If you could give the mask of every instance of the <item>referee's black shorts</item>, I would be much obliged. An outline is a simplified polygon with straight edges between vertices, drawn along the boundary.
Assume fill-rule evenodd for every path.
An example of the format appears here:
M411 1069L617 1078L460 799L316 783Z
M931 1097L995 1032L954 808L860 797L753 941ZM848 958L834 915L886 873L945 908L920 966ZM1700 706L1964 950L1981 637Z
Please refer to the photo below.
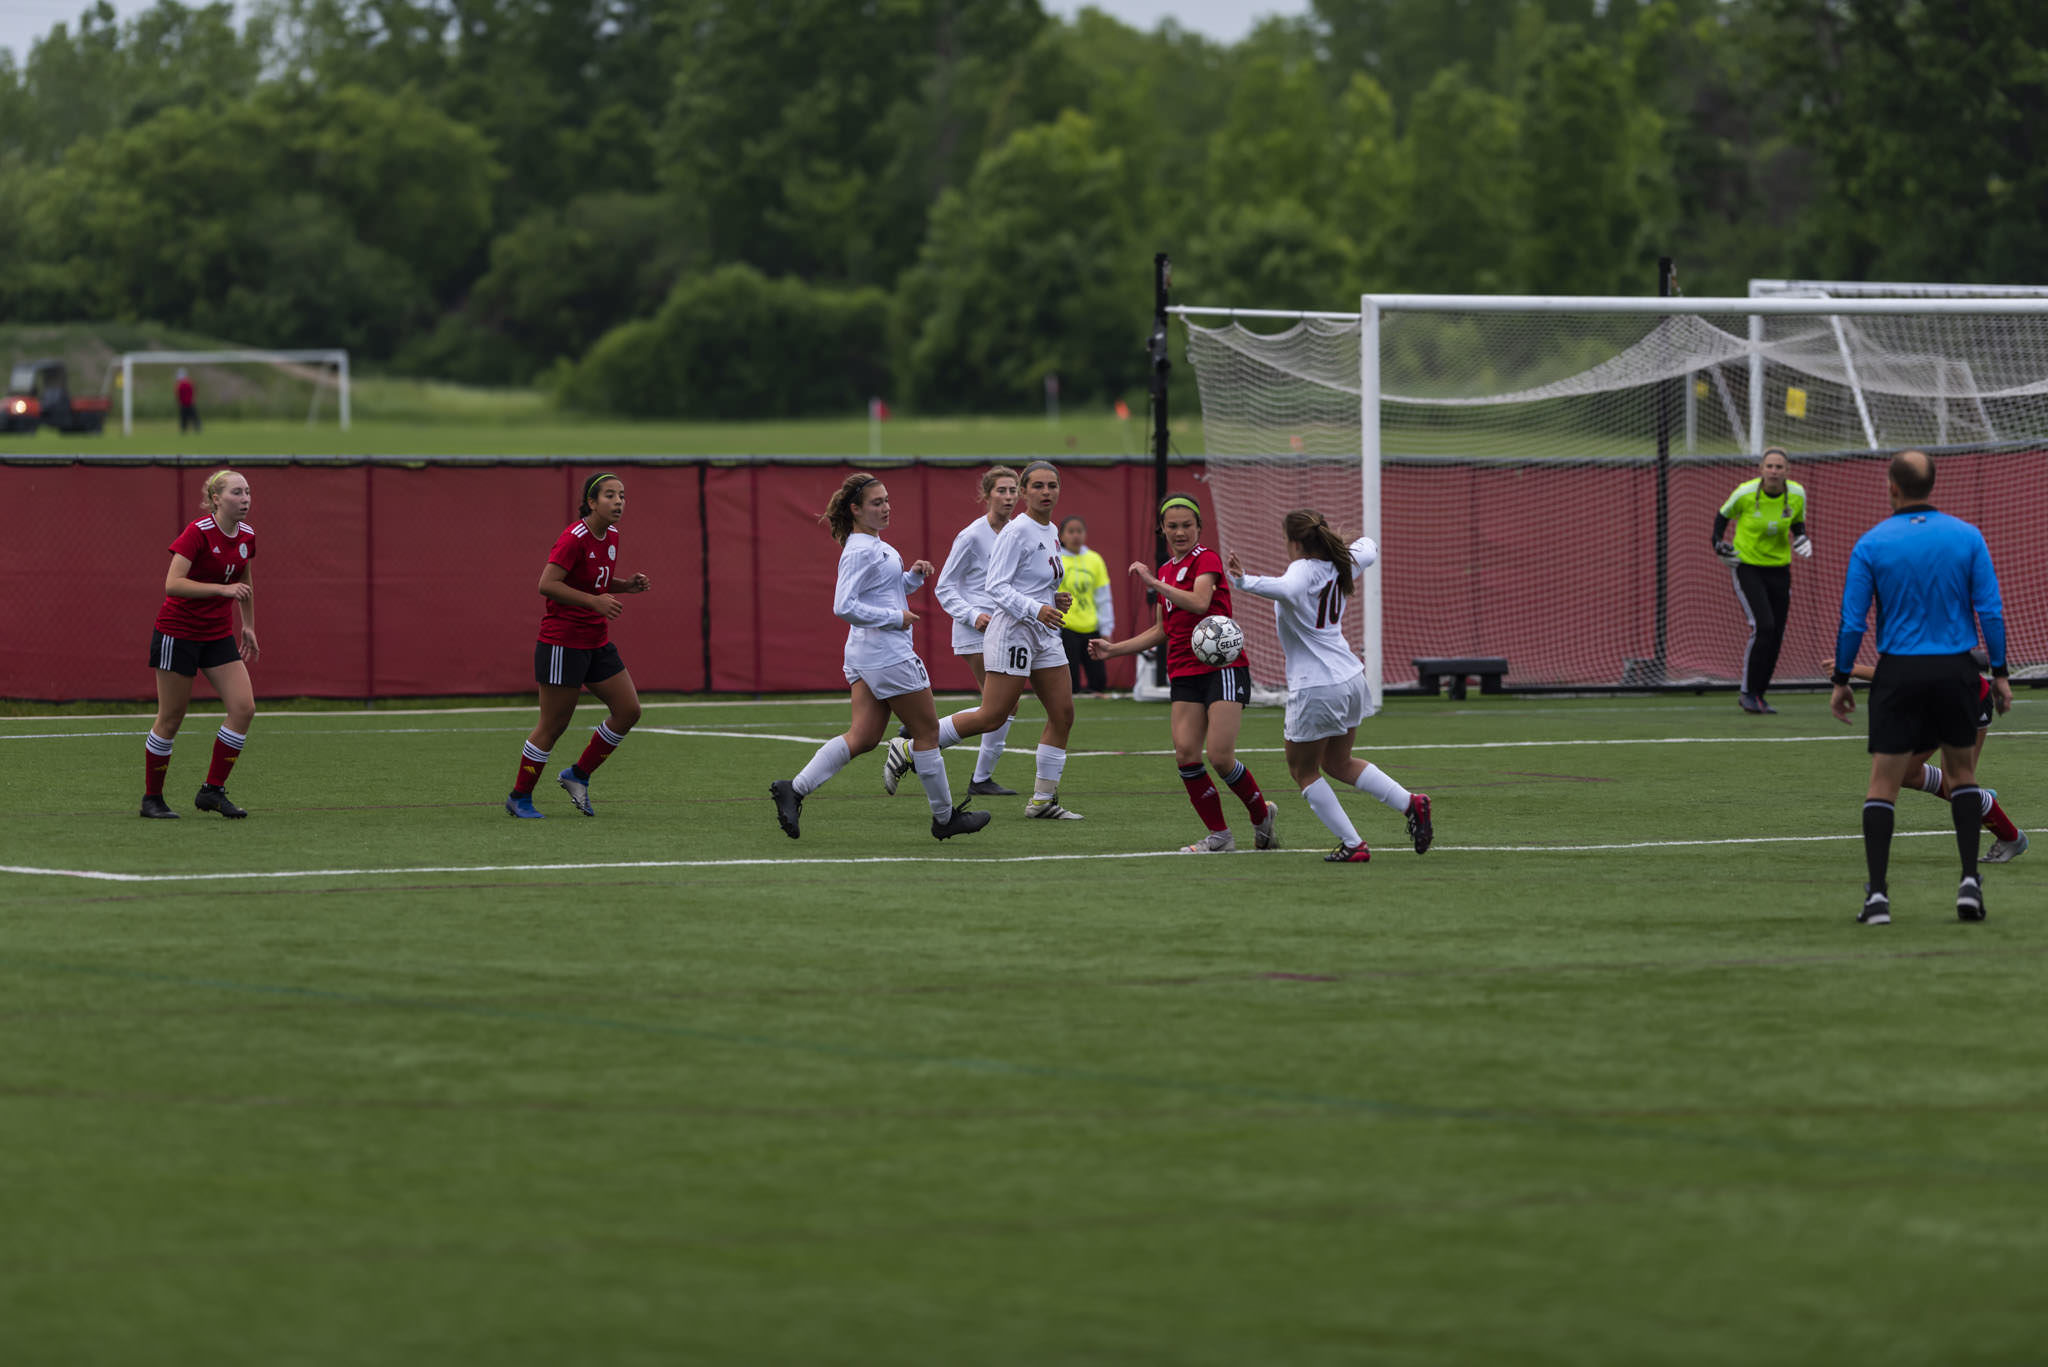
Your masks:
M1912 754L1945 746L1964 749L1975 744L1978 724L1981 679L1969 652L1947 655L1880 655L1869 695L1869 754Z

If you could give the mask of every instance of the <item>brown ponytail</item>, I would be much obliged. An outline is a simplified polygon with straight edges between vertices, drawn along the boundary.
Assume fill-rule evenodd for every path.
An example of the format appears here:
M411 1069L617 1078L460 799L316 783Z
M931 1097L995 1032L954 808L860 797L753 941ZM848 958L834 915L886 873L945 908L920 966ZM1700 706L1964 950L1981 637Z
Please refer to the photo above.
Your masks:
M818 520L826 523L834 540L843 546L855 529L855 510L863 500L868 488L880 482L877 476L857 471L849 475L828 501L827 508Z
M1306 558L1328 561L1335 568L1340 592L1348 599L1354 592L1353 561L1348 544L1331 528L1321 513L1308 509L1300 509L1288 513L1283 517L1282 530L1286 540L1300 545Z

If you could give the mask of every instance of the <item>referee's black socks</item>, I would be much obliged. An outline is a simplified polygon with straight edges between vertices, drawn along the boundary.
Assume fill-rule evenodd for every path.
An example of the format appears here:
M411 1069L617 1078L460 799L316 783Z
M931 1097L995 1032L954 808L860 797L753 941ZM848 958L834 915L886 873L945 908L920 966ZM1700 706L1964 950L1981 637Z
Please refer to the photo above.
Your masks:
M1895 810L1893 802L1869 798L1863 806L1862 825L1870 892L1877 893L1886 892L1889 852L1894 830Z
M1956 788L1951 795L1951 810L1961 863L1961 875L1966 878L1978 877L1978 856L1983 810L1981 791L1977 785L1972 784Z

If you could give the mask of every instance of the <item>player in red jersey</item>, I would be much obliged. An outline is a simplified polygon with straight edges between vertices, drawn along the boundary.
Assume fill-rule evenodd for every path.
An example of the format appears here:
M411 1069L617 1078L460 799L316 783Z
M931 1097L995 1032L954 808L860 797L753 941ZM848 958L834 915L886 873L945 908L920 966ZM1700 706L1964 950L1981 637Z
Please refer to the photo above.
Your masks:
M195 797L195 806L232 818L246 817L246 811L230 801L223 787L245 742L255 707L247 665L258 658L253 596L254 530L244 520L252 503L247 479L238 472L225 468L208 477L202 489L203 515L186 526L168 548L171 554L163 601L153 625L150 664L156 675L159 710L145 743L145 789L139 816L172 820L179 816L161 796L175 738L188 710L196 674L203 672L223 703L226 715L216 737L207 777ZM234 620L234 604L241 608L239 643Z
M589 779L641 716L637 691L615 646L608 642L608 623L624 611L617 595L647 592L650 580L643 572L620 578L617 566L620 540L617 528L625 506L625 486L618 475L600 471L585 482L578 520L569 524L552 547L537 590L547 600L535 649L535 673L539 691L539 720L525 743L513 788L505 800L505 811L516 818L538 819L545 816L534 807L531 794L555 743L571 723L582 690L586 688L609 708L578 760L556 776L581 814L595 815L588 796Z
M1190 799L1208 834L1182 849L1186 853L1230 852L1236 848L1217 790L1203 768L1204 748L1215 773L1241 798L1254 825L1256 849L1277 849L1273 807L1235 751L1244 705L1252 691L1249 670L1241 660L1228 665L1207 665L1195 657L1188 642L1194 626L1207 615L1231 616L1232 605L1222 557L1200 542L1202 519L1198 502L1186 494L1172 493L1159 504L1158 524L1171 556L1156 574L1139 561L1128 567L1160 601L1153 627L1122 641L1091 640L1090 653L1097 659L1133 654L1165 644L1170 693L1170 726L1179 772Z
M1979 785L1984 825L1992 830L1994 842L1980 857L1980 863L2008 863L2027 850L2030 841L1999 804L1996 790ZM1976 739L1972 767L1981 756L1996 709L1996 698L1989 679L1980 678ZM1951 797L1950 784L1942 769L1929 763L1935 751L1929 750L1917 754L1913 759L1921 765L1918 788L1945 801ZM1874 678L1874 668L1858 664L1850 671L1853 677L1868 681ZM1981 670L1989 667L1989 656L1980 648L1972 652Z

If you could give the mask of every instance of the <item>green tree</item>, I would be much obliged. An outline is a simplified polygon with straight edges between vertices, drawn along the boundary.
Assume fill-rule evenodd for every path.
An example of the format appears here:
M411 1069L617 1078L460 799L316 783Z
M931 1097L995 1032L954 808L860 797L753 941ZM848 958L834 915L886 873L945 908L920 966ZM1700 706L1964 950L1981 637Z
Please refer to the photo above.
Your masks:
M1412 169L1412 207L1403 222L1392 253L1411 288L1420 291L1512 292L1522 284L1514 272L1527 168L1521 159L1519 122L1514 102L1474 86L1461 65L1439 71L1417 98L1408 122L1405 163Z
M1641 293L1645 261L1658 255L1649 239L1658 224L1664 175L1660 119L1634 98L1627 69L1607 46L1590 41L1578 27L1553 25L1533 44L1524 84L1519 132L1526 199L1522 207L1513 274L1535 293Z
M731 265L679 282L655 317L625 324L606 335L564 379L559 390L565 404L586 411L644 417L739 419L857 411L885 385L889 300L878 288L843 290L812 286L793 279L769 280L747 265Z
M1821 189L1797 232L1802 273L1843 278L1944 279L1970 282L2029 281L2048 257L2048 170L2040 151L2048 142L2048 8L2025 0L1982 0L1966 5L1921 4L1908 0L1759 0L1765 21L1756 32L1772 81L1799 96L1789 113L1793 133L1813 148L1822 168Z
M1135 242L1124 200L1122 154L1099 146L1092 120L1070 111L1051 124L1021 130L981 160L965 188L941 196L919 263L907 276L898 301L906 338L903 377L913 401L929 409L1014 409L1037 399L1045 375L1060 375L1065 396L1083 401L1120 392L1142 373L1139 336L1149 299L1144 253Z
M666 185L702 206L712 249L720 258L746 260L765 271L859 282L890 282L914 256L929 205L979 157L987 90L1001 84L992 72L1007 65L1045 22L1035 0L883 0L856 7L837 0L781 0L755 5L686 0L669 52L676 72L660 143Z

